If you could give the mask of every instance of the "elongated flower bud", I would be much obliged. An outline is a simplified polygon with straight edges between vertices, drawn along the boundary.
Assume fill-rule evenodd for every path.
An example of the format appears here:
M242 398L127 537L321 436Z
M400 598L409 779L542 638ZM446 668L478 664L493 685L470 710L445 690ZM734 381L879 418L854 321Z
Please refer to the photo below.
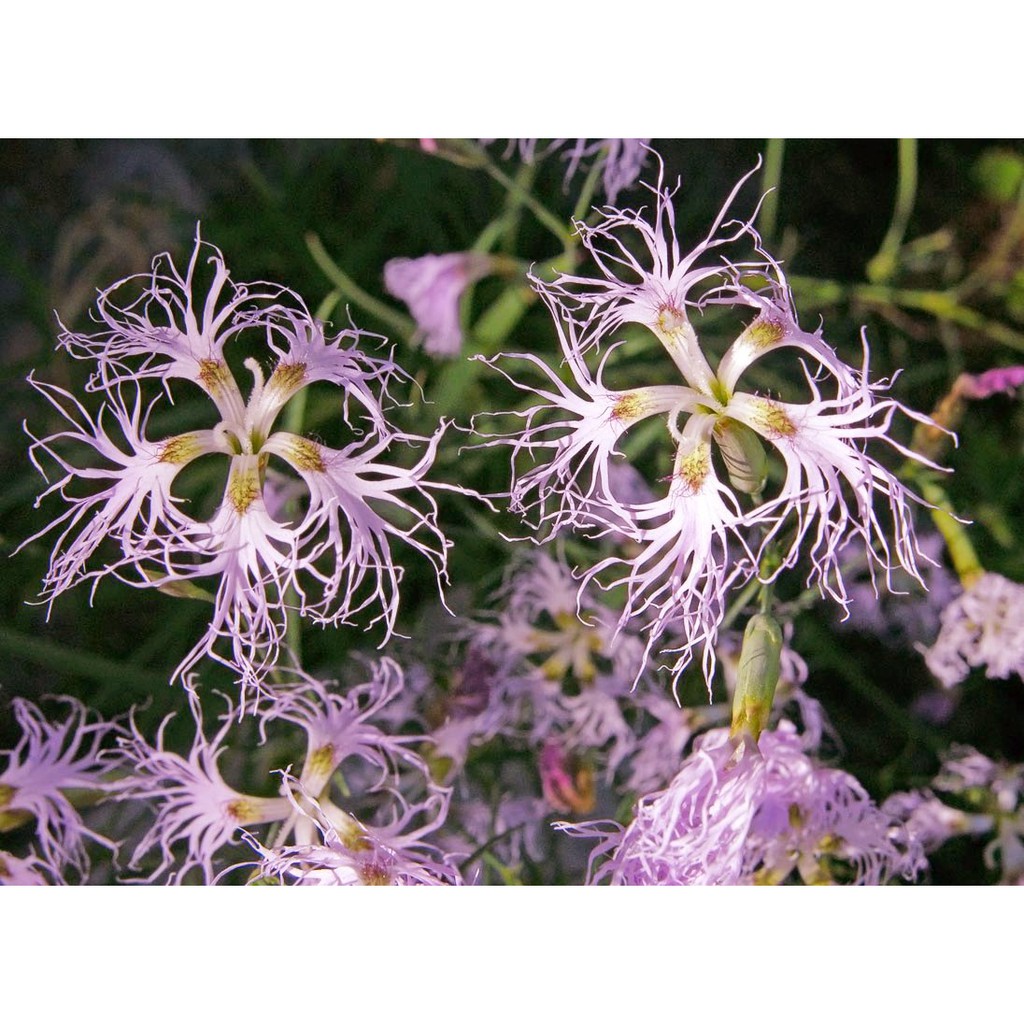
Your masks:
M775 619L768 614L758 613L751 618L745 630L739 665L737 686L734 696L731 735L735 736L746 730L756 740L767 725L777 684L780 676L783 639L781 628Z
M745 494L758 495L762 492L767 478L767 455L759 437L751 428L731 418L723 417L715 426L714 435L726 467L730 482L735 489Z

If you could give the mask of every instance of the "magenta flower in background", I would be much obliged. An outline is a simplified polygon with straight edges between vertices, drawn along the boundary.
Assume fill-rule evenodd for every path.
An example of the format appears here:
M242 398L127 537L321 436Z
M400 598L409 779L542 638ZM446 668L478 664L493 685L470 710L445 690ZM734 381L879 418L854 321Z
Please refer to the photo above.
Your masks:
M460 319L460 303L463 293L468 286L492 272L492 258L485 253L471 251L413 258L396 258L388 261L384 268L384 285L390 293L407 304L417 324L418 334L427 353L440 357L453 357L459 354L463 340Z
M392 557L392 542L409 546L426 558L444 581L448 543L437 525L435 503L426 480L445 424L430 438L399 433L387 424L388 386L403 375L391 358L365 354L358 345L378 338L350 328L330 338L297 297L276 285L232 283L220 251L198 240L184 276L167 255L156 258L152 273L120 281L101 295L96 306L103 329L93 336L64 332L60 345L73 356L97 364L89 386L103 401L96 416L62 387L31 380L67 422L64 430L32 441L31 457L45 477L44 455L59 471L43 497L58 494L67 508L31 539L58 532L42 593L49 603L78 582L112 575L137 588L216 585L212 623L175 672L182 677L206 654L234 668L244 684L258 683L277 658L288 607L323 625L384 623L389 636L395 624L401 570ZM338 388L339 413L352 438L336 448L277 427L277 419L290 399L312 382L328 382ZM220 505L208 521L195 518L172 489L181 471L206 455L226 461L226 484ZM180 388L197 386L212 402L219 422L212 428L167 435L153 429L152 422ZM251 384L245 397L224 350L243 335L267 351L268 367L251 357L243 361ZM113 558L99 549L107 537L117 546ZM151 398L143 393L149 381L161 387ZM403 449L418 449L412 460L403 457ZM204 261L213 281L202 281Z
M90 865L85 841L93 841L113 851L117 845L88 827L69 796L71 790L104 795L112 790L109 774L115 766L116 752L103 746L104 742L121 731L116 724L96 720L85 706L71 697L52 698L66 706L66 714L58 721L50 721L40 708L23 698L14 698L11 708L22 735L13 749L1 752L7 760L0 777L0 819L34 821L36 850L23 860L4 853L10 884L33 884L31 879L38 875L40 880L61 880L64 871L72 869L84 880Z

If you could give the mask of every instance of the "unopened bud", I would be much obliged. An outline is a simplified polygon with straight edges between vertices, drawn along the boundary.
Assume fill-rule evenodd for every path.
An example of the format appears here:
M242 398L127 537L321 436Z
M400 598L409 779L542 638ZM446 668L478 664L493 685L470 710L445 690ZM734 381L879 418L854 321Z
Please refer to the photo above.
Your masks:
M745 630L734 697L731 733L735 736L746 731L756 740L767 725L777 684L780 676L783 639L781 628L774 618L759 612L751 618Z
M745 424L726 417L719 420L714 429L714 434L727 470L730 482L735 489L745 494L758 495L763 491L767 476L767 457L759 436Z

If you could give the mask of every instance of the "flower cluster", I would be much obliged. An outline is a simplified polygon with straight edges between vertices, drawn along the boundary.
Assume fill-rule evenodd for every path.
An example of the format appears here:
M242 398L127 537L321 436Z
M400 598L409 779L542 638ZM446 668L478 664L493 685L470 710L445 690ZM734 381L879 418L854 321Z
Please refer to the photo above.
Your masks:
M403 694L403 673L390 658L369 666L369 679L338 693L337 683L321 681L293 669L275 690L267 709L259 713L258 733L264 745L275 722L297 727L306 742L298 775L282 766L277 795L263 796L240 792L225 780L219 764L242 730L230 702L214 734L207 736L197 696L190 694L196 735L187 757L174 752L164 741L170 718L164 720L152 744L134 723L122 753L129 772L117 786L116 799L142 805L154 818L135 846L129 869L148 870L145 881L163 878L174 884L187 880L197 871L208 884L233 865L228 849L244 839L258 853L258 861L241 864L257 869L257 876L302 884L406 884L411 880L457 882L459 873L423 838L445 822L449 793L432 782L426 764L414 750L420 738L392 736L371 721ZM258 840L255 829L275 822L274 842ZM345 778L342 797L336 792L340 778ZM286 746L296 731L286 733Z
M424 478L433 463L444 425L430 438L402 433L388 425L388 386L403 376L390 356L370 355L359 347L373 337L353 328L330 337L297 296L274 284L233 284L220 251L198 239L184 274L167 255L156 258L151 273L120 281L100 295L96 308L102 330L89 336L65 330L59 343L71 355L95 364L89 387L103 402L95 415L67 391L55 385L31 380L65 420L64 430L32 440L31 457L45 477L50 461L60 474L43 495L58 494L67 507L39 534L58 533L43 592L49 602L77 583L112 575L135 587L187 591L209 581L216 586L212 622L175 673L183 676L206 654L232 667L246 684L258 682L277 658L289 608L323 625L383 621L388 634L394 626L402 568L393 559L391 544L398 540L426 557L443 580L449 543L437 526L435 501ZM305 388L319 381L335 386L348 436L335 448L277 424L286 405ZM225 484L219 506L207 520L196 514L177 490L181 471L209 455L226 462ZM197 387L212 404L216 419L213 427L169 433L156 427L169 402ZM252 381L246 398L240 385L239 367ZM268 366L249 354L255 345L269 358ZM154 398L145 393L150 382L160 385ZM116 546L112 555L102 544L108 539Z
M713 671L715 643L728 589L759 574L766 582L803 559L809 566L807 581L842 604L848 599L840 567L849 544L861 542L873 574L887 580L895 565L920 579L911 510L915 496L866 449L872 439L891 446L900 456L915 457L891 435L892 420L899 411L922 421L886 394L890 381L870 382L866 339L860 370L845 364L820 335L799 327L783 270L762 248L751 221L725 220L739 184L704 238L686 253L676 235L673 192L658 179L652 212L604 208L596 225L578 225L583 245L598 270L594 276L562 273L551 283L532 281L556 323L566 373L557 372L531 353L491 359L516 387L541 399L529 408L512 412L525 423L514 435L484 442L513 446L512 508L552 530L621 531L641 545L637 555L609 555L583 574L582 584L625 589L620 625L640 619L648 630L647 654L666 649L679 655L672 670L675 681L698 649L709 682ZM666 491L649 501L622 501L612 486L612 469L626 432L654 416L664 416L675 450ZM682 383L616 387L608 380L638 344L635 325L653 334L675 365ZM804 356L805 401L784 401L760 390L741 390L739 381L764 357L788 349ZM745 312L749 320L714 368L694 326L695 318L726 307ZM544 385L529 384L503 367L509 358L532 365L544 377ZM753 247L755 258L736 262L723 253L744 240ZM766 444L779 458L779 482L773 485Z

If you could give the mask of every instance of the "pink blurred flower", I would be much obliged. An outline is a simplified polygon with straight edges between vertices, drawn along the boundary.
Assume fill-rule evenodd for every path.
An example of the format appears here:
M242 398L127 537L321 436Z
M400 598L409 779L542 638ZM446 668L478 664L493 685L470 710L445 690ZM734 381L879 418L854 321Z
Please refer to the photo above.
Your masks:
M965 397L972 399L983 399L999 393L1012 393L1024 384L1024 366L994 368L977 375L961 374L956 383L956 390Z
M945 687L952 687L963 681L972 669L984 667L987 678L1008 678L1012 673L1024 677L1024 587L996 573L985 573L946 607L940 615L941 626L937 638L931 648L922 648L928 668Z
M463 292L468 286L491 272L492 260L487 254L471 251L441 255L428 255L417 258L398 258L387 261L384 268L385 286L390 293L406 303L416 321L425 351L434 356L453 357L459 354L463 342L459 307Z

